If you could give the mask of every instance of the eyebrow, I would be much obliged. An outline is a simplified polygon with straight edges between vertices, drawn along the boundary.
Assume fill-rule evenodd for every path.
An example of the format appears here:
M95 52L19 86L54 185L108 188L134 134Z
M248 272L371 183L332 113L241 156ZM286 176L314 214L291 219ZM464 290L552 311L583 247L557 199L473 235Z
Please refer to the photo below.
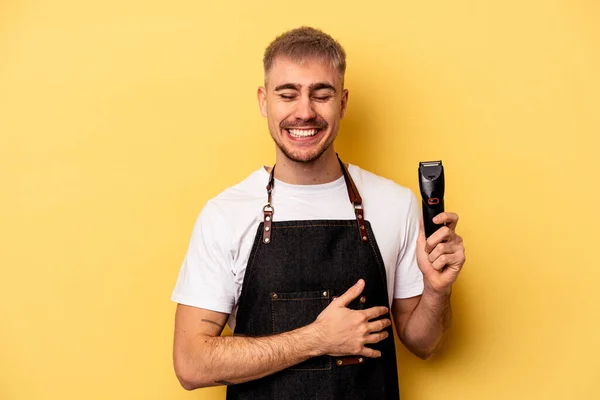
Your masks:
M336 94L336 90L334 86L326 82L318 82L310 85L309 87L309 91L312 92L319 90L327 89L332 91ZM299 91L301 87L301 84L287 83L277 86L274 90L275 92L288 89L293 90Z
M336 94L336 90L334 86L328 83L324 82L319 82L313 84L309 86L309 91L312 92L319 90L327 89L332 91Z
M287 84L278 85L280 86L275 87L274 91L278 91L287 89L296 90L300 90L301 85L297 84L289 83L285 83Z

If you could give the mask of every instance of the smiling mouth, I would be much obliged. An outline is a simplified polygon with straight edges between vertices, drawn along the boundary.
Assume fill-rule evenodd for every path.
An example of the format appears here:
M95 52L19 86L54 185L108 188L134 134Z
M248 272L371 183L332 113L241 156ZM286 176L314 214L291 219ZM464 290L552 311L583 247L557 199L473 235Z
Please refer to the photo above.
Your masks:
M314 136L321 130L319 129L313 128L311 129L286 129L286 130L292 137L299 138L305 138Z

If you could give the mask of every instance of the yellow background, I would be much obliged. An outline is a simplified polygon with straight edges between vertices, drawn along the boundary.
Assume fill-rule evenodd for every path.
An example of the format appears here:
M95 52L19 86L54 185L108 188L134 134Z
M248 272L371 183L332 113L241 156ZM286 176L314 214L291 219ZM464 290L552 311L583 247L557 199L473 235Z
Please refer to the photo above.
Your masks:
M600 181L597 161L600 127L600 4L593 0L395 1L145 1L3 0L0 4L0 399L221 399L225 388L212 388L189 393L179 387L172 369L171 352L174 305L169 300L196 216L206 200L273 159L273 147L254 94L262 79L261 53L270 40L283 31L306 23L324 29L342 42L348 54L349 107L337 148L344 159L417 190L416 168L420 160L443 159L447 178L446 208L460 213L468 260L454 291L455 323L441 354L426 363L399 349L399 373L403 399L600 399L600 291L598 186Z

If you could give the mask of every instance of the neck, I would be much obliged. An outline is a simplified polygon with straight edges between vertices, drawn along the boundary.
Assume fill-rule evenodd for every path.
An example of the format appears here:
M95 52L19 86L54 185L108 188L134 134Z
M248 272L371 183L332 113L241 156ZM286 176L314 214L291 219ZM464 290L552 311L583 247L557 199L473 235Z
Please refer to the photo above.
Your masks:
M309 163L296 162L288 158L277 148L276 161L275 178L286 183L300 185L321 184L334 181L342 176L342 170L332 145L319 158Z

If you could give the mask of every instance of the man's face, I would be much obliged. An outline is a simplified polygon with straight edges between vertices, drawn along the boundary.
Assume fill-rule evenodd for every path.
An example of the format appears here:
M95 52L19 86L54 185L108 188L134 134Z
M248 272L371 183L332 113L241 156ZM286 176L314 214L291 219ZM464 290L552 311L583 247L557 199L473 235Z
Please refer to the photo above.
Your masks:
M338 132L340 121L345 113L348 95L348 91L343 89L338 71L331 68L328 62L317 59L308 59L301 63L296 62L286 57L277 57L274 62L266 78L266 86L258 89L258 98L262 115L267 117L270 133L277 146L279 153L292 161L309 163L317 159L327 151L334 153L332 144Z

